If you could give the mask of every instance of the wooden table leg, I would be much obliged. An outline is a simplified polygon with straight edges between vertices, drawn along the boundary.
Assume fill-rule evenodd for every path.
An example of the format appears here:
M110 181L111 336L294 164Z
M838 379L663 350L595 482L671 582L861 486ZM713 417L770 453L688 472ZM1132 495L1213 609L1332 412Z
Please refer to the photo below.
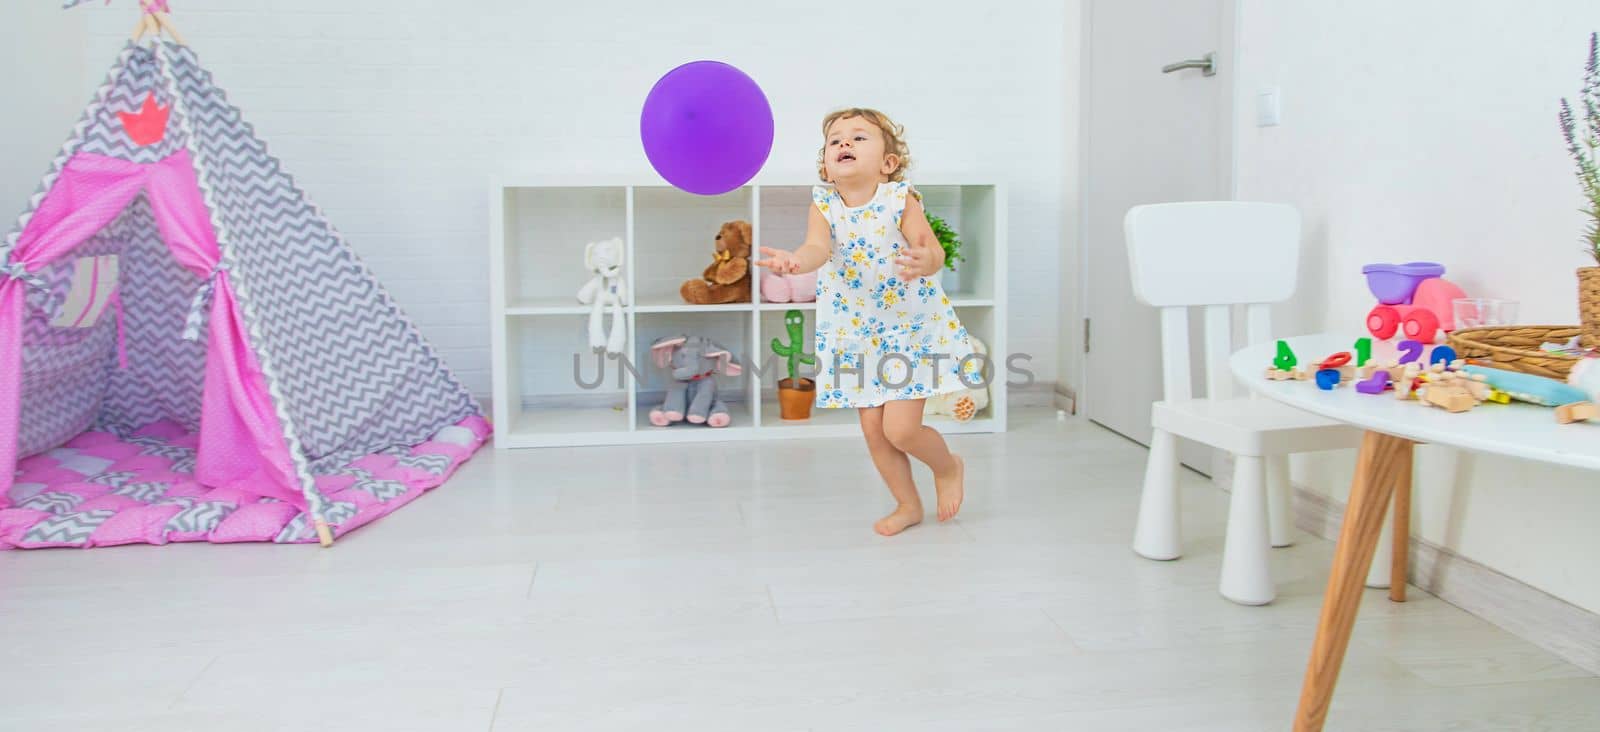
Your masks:
M1408 576L1408 556L1414 444L1406 441L1397 467L1393 500L1393 513L1391 575L1389 597L1392 602L1405 602Z
M1409 465L1412 442L1370 431L1364 436L1314 642L1293 727L1295 732L1321 732L1360 603L1365 576L1371 562L1402 463ZM1403 584L1403 577L1394 580Z

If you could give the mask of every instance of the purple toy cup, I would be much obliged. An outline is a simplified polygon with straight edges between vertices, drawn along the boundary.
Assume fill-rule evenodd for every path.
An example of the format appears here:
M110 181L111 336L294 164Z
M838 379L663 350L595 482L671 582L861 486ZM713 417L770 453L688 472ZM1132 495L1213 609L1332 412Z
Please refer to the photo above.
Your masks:
M1362 272L1366 277L1369 290L1381 303L1386 305L1409 304L1418 285L1424 280L1442 276L1446 270L1442 265L1430 262L1413 262L1399 265L1383 263L1364 266Z

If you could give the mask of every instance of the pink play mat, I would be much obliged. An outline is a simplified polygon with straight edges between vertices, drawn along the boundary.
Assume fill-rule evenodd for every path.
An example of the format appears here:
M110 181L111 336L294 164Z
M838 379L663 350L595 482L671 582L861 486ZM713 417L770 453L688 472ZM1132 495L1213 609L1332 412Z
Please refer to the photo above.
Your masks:
M61 447L20 461L9 496L14 506L0 510L0 548L99 547L138 543L159 544L200 541L305 543L318 541L313 525L302 510L288 503L235 488L208 488L194 481L197 436L173 422L163 420L123 438L104 432L86 432ZM418 446L360 458L331 473L316 476L316 488L331 504L327 518L337 537L384 516L444 482L486 439L490 430L482 417L470 417Z

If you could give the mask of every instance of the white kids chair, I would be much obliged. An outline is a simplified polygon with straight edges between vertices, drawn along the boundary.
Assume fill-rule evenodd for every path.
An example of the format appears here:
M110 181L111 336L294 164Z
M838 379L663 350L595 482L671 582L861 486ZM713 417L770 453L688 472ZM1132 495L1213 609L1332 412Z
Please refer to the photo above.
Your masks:
M1235 465L1220 584L1221 595L1239 604L1267 604L1276 597L1267 559L1271 547L1292 544L1288 454L1359 446L1359 430L1272 401L1236 397L1230 367L1232 306L1245 306L1248 344L1266 342L1270 337L1269 304L1287 300L1295 290L1301 229L1300 213L1287 205L1237 202L1186 202L1132 207L1124 219L1133 290L1138 301L1160 309L1164 399L1152 405L1153 432L1133 546L1136 553L1154 560L1172 560L1182 555L1177 486L1178 459L1175 438L1190 439L1233 454ZM1203 307L1205 328L1204 360L1206 399L1192 398L1188 313L1190 307Z

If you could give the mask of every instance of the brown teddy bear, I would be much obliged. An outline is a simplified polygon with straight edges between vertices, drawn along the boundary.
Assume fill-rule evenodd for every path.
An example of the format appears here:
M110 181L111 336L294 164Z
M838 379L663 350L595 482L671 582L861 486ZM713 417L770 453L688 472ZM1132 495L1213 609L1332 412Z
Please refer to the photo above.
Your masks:
M752 235L751 223L742 220L723 223L716 239L713 261L704 271L701 278L685 281L679 290L684 301L691 304L716 304L749 302L751 298L750 262Z

